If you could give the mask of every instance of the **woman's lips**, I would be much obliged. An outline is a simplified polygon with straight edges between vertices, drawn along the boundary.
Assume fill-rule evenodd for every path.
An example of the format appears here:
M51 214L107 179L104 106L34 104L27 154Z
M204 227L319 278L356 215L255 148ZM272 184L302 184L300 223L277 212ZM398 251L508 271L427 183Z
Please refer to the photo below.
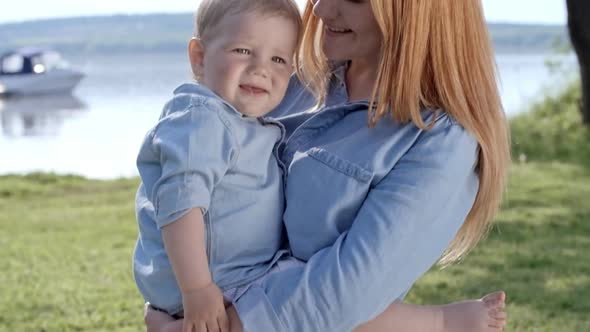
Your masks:
M352 30L343 28L338 28L327 26L325 26L325 30L324 28L326 34L332 36L340 36L352 33Z

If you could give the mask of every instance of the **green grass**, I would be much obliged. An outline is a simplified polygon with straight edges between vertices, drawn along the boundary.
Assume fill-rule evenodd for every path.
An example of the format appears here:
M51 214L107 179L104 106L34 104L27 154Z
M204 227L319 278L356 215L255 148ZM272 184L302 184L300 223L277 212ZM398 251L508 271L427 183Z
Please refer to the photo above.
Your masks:
M108 182L89 181L80 178L33 174L25 177L0 177L0 283L0 331L138 331L140 327L141 303L131 277L130 258L136 234L133 207L133 196L138 180L124 180Z
M590 248L590 171L580 166L555 163L535 163L514 166L504 207L492 232L464 261L443 270L433 270L420 280L408 295L408 301L418 303L443 303L447 300L479 296L486 292L502 289L508 293L509 331L590 331L590 260L588 256Z
M74 177L34 174L27 176L0 176L0 287L0 331L137 331L141 329L142 301L135 288L131 273L131 256L136 236L133 202L137 179L110 181L92 181ZM443 303L447 301L480 296L487 291L502 289L508 292L510 321L508 331L590 331L590 260L587 256L590 250L590 171L576 164L534 163L514 166L505 205L494 230L463 262L442 270L434 269L419 281L409 294L408 301L415 303Z

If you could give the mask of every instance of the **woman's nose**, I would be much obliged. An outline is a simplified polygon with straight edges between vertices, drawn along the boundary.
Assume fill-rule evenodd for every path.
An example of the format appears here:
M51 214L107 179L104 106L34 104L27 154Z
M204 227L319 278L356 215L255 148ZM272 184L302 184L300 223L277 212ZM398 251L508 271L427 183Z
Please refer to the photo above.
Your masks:
M332 18L336 16L337 8L337 4L335 3L339 0L310 0L313 4L313 11L314 15L324 20Z

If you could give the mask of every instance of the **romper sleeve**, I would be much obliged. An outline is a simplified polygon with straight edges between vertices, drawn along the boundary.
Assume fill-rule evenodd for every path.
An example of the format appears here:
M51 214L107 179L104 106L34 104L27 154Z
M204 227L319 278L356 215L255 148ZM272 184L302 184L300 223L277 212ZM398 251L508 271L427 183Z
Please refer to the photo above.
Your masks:
M216 109L217 105L203 104L196 105L192 104L184 109L172 112L163 117L151 134L148 146L155 160L158 160L160 172L152 188L149 188L148 194L154 205L157 227L161 228L177 220L193 208L201 208L205 211L209 208L211 195L216 185L231 167L237 153L237 149L230 125Z
M334 244L315 253L303 268L278 272L270 277L268 283L252 287L235 303L245 331L350 331L357 326L375 317L406 292L416 280L436 262L454 237L470 211L478 191L479 182L476 170L478 147L477 141L459 125L448 121L443 125L423 132L416 142L387 175L370 190L350 229L339 237Z

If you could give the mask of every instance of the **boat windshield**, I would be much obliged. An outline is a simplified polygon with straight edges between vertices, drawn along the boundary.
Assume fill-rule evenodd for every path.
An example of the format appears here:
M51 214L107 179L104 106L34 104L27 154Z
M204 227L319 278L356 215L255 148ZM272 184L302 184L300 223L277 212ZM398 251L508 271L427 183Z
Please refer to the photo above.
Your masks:
M59 54L55 52L47 52L39 54L31 59L32 64L33 72L39 74L52 69L57 68L63 67L65 64Z
M25 59L21 55L17 54L12 54L14 55L5 56L0 64L1 74L14 74L23 73L25 68Z
M51 51L40 53L27 57L17 53L5 56L0 59L0 74L8 75L19 74L41 74L53 69L67 67L67 65L58 53Z

